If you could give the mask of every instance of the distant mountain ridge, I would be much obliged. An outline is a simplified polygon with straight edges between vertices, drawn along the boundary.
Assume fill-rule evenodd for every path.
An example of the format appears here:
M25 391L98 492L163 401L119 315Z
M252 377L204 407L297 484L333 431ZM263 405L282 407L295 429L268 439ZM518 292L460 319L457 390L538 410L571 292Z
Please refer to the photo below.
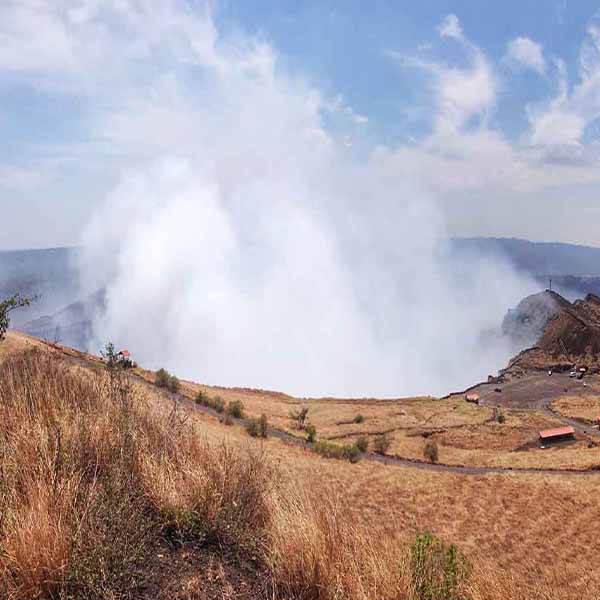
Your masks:
M500 256L504 257L518 269L534 276L548 276L579 278L600 278L600 248L556 242L535 242L514 238L495 238L474 237L470 238L451 238L447 245L451 256L458 256L462 253L470 253Z

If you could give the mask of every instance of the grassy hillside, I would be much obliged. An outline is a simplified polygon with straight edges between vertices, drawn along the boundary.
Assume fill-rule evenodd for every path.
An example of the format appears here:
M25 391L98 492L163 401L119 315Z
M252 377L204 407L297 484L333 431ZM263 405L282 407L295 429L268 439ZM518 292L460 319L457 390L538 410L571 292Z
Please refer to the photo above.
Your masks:
M10 334L0 355L0 407L3 429L0 446L2 520L0 524L0 596L10 598L207 598L390 599L471 600L596 598L600 592L594 578L599 548L594 526L597 510L596 478L515 474L475 476L328 459L275 438L254 439L241 427L187 407L175 396L135 376L109 373L101 363L71 352L70 357L41 343ZM417 535L427 529L448 543L457 542L472 567L464 571L455 560L449 572L435 543Z

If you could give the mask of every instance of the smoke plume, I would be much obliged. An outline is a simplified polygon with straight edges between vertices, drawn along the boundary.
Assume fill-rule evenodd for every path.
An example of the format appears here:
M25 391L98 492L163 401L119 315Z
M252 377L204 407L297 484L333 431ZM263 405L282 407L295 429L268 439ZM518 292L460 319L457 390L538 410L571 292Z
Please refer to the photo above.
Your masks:
M273 47L240 34L221 35L209 11L190 12L166 2L159 11L133 11L125 25L106 34L119 55L118 67L107 63L93 91L106 101L92 117L92 130L121 164L120 178L83 233L82 284L87 291L106 288L106 310L93 322L97 347L109 340L131 350L137 361L150 368L166 367L178 375L214 384L273 388L301 395L394 396L422 393L436 394L465 386L503 366L512 352L502 339L488 333L498 327L507 308L531 291L531 284L511 271L503 261L474 256L458 262L445 257L438 244L448 236L436 199L419 191L419 184L394 175L383 163L381 151L361 151L361 121L341 99L332 99L284 68ZM96 14L81 15L81 27L92 28ZM355 147L347 145L349 130Z

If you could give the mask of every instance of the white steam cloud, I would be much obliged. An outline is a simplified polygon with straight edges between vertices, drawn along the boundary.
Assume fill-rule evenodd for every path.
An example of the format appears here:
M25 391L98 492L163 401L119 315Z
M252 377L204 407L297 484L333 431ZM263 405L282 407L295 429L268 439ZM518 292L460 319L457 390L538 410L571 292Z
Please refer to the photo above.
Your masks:
M87 290L107 288L107 309L94 324L98 345L108 340L131 350L138 361L150 368L164 366L180 376L215 384L272 388L303 395L394 396L418 393L442 393L468 384L504 366L512 351L500 340L484 333L498 326L505 311L531 289L504 264L476 257L459 264L440 255L437 244L448 235L434 201L388 170L378 151L360 162L349 152L345 136L338 140L323 124L328 110L352 122L353 111L341 101L333 102L283 70L272 47L243 37L221 38L208 12L184 11L179 5L164 3L158 12L121 2L129 11L119 28L102 30L103 42L120 51L117 73L109 63L99 78L112 87L95 90L106 101L92 118L95 138L103 141L124 162L120 180L81 237L85 246L82 274ZM90 32L99 14L92 10L78 13L71 29ZM94 52L85 66L94 67Z

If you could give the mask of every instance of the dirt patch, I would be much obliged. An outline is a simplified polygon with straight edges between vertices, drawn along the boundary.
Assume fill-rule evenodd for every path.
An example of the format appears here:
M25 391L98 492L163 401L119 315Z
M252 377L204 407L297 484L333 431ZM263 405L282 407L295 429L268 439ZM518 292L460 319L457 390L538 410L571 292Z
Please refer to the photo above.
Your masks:
M254 600L265 598L267 577L253 562L246 560L224 548L208 548L187 544L176 549L163 541L157 545L152 558L147 565L147 575L136 596L141 600L151 599L168 600L211 600L215 598L224 599Z

